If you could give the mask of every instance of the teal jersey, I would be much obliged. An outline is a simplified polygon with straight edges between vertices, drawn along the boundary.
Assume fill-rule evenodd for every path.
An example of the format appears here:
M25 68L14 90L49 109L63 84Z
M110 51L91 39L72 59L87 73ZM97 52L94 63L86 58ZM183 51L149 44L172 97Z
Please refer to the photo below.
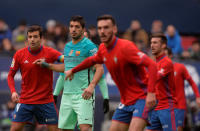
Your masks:
M90 56L92 56L97 52L97 48L94 43L91 42L88 38L84 37L81 41L76 44L73 44L72 41L71 41L65 45L64 52L64 57L65 71L69 70L81 63L83 60ZM89 84L89 82L93 79L94 73L93 69L91 68L80 71L74 74L74 76L73 80L69 81L70 80L65 81L64 86L64 93L83 93L83 89L87 88Z

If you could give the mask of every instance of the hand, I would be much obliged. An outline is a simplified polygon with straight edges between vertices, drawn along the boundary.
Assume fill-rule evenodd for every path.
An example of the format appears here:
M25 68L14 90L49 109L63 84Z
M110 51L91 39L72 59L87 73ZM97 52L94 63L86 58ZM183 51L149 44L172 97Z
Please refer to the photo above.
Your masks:
M199 108L200 106L200 97L198 97L196 98L196 102L198 106Z
M103 109L105 115L109 110L109 99L104 99L103 104Z
M41 59L43 58L39 59L38 59L33 62L33 64L36 64L41 66L42 63L45 62L45 59Z
M19 101L19 94L18 96L17 92L13 92L11 98L13 102L18 103Z
M89 84L88 88L85 89L82 95L83 99L87 100L90 99L90 98L92 95L94 91L95 85L95 84L90 83L90 86Z
M155 107L153 106L156 106L156 97L155 93L148 92L147 95L146 100L146 104L145 104L147 108L151 110L151 109Z
M56 105L57 103L57 97L59 96L54 95L53 98L54 96L54 101Z
M74 74L72 71L73 70L69 70L64 72L66 76L65 75L65 79L66 81L69 77L70 82L73 78Z

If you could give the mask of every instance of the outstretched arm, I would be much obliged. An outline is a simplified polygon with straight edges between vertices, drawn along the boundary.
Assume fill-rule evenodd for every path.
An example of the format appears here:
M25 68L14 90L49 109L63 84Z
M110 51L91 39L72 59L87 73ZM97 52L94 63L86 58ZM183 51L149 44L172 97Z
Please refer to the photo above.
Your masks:
M90 98L92 95L94 91L95 87L99 81L102 76L104 72L103 67L101 64L97 64L94 66L96 69L96 71L93 78L88 87L88 88L85 89L82 95L83 98L86 99L90 99Z
M42 67L47 68L54 71L59 72L64 72L65 66L64 68L64 64L57 64L47 63L46 64L45 59L38 59L34 61L33 64L36 64L41 66Z

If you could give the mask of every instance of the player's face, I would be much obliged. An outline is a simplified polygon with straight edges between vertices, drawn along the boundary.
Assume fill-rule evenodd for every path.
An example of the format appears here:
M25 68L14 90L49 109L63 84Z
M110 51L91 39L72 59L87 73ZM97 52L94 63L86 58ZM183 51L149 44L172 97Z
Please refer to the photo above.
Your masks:
M72 38L72 39L77 40L80 38L82 37L80 36L82 36L84 32L84 28L82 28L81 24L77 21L71 21L70 23L69 30L70 34Z
M156 56L160 54L162 50L162 47L161 38L152 38L151 41L151 46L152 54Z
M97 25L98 29L98 33L101 41L102 43L109 44L114 36L117 30L116 26L114 25L113 25L112 21L108 19L109 20L102 20L98 21Z
M33 32L28 32L27 37L28 43L30 47L32 50L36 50L40 48L41 40L40 36L39 31L35 31Z

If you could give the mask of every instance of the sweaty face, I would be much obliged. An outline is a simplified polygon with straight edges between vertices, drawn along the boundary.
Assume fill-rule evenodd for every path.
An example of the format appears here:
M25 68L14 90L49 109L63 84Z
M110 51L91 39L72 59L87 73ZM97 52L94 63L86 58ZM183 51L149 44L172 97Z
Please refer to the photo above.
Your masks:
M98 33L101 41L102 43L109 44L111 41L116 32L116 26L112 24L112 21L110 20L102 20L98 21L97 25L98 29Z
M162 47L161 38L152 38L151 41L151 46L152 54L156 56L160 54L162 50Z
M32 50L36 50L40 48L41 40L39 33L39 31L35 31L33 32L28 32L27 36L28 42L29 45Z
M84 32L84 28L82 28L81 24L77 21L72 21L70 22L69 31L72 38L73 39L77 40L78 39L82 36Z

